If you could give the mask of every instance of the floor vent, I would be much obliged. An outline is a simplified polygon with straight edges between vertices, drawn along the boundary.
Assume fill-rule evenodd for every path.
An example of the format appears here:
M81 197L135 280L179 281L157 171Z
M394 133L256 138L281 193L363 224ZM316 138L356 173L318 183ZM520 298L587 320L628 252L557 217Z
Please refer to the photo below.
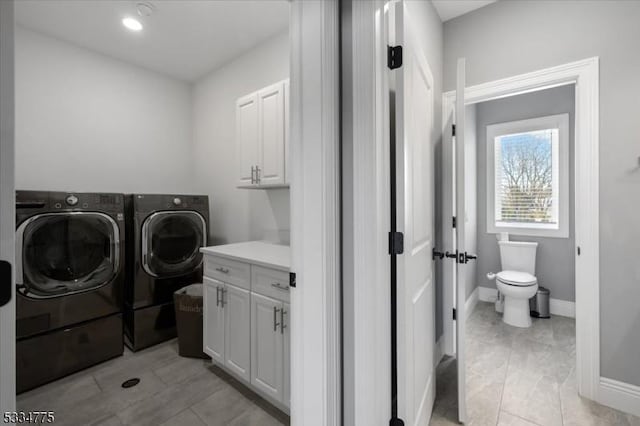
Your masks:
M130 388L136 386L140 381L140 379L138 378L132 378L123 382L121 386L126 389L126 388Z

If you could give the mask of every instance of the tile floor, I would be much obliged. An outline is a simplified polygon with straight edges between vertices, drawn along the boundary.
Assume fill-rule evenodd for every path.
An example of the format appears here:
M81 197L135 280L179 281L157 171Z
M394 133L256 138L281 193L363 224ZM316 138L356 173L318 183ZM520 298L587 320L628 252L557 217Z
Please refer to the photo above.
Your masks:
M480 302L469 318L467 325L467 402L469 425L529 426L533 425L546 426L567 425L576 426L601 425L624 426L640 426L640 419L582 398L577 394L575 371L575 323L573 319L555 316L550 319L535 319L532 328L520 329L506 325L495 311L493 304ZM430 425L436 426L457 424L456 364L454 359L449 358L442 361L437 371L437 396Z
M84 426L89 425L113 426L120 425L181 425L197 426L210 425L265 426L289 424L289 417L273 407L208 361L181 357L177 353L177 342L173 340L136 353L126 351L123 356L75 374L18 396L18 411L55 411L56 425ZM131 377L137 377L141 379L137 386L127 389L121 387L122 382Z

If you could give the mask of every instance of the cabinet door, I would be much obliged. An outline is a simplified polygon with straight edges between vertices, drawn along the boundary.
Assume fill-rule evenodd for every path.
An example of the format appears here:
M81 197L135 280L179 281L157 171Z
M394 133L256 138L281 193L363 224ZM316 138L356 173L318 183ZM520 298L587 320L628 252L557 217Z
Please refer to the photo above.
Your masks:
M250 291L226 284L223 298L225 317L225 366L231 371L241 378L250 381L250 340L251 336L250 331Z
M204 277L203 309L203 334L203 351L210 356L216 362L224 365L225 333L225 316L221 301L222 291L225 288L223 283Z
M283 375L284 379L283 403L288 407L290 407L290 380L291 382L290 372L290 307L289 303L283 303L282 323L283 331L283 367L284 373Z
M263 89L258 92L259 113L259 137L261 141L259 180L259 184L284 184L285 180L285 168L284 161L285 157L284 134L285 129L284 120L284 83L280 82Z
M252 293L252 326L251 330L252 338L251 350L252 354L251 382L253 386L277 401L283 401L283 335L280 329L282 303L268 297Z
M244 186L253 184L252 173L253 168L258 167L260 160L260 147L258 109L257 93L254 93L238 99L236 103L236 135L238 178L238 185Z

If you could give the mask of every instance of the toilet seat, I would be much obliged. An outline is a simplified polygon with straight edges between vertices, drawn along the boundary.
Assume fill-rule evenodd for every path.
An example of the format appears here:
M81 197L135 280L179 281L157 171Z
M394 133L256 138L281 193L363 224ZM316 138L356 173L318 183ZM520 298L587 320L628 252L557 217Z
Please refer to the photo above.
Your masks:
M505 284L515 286L522 287L526 287L536 285L537 281L536 277L530 274L525 272L515 271L501 271L496 276L497 280Z

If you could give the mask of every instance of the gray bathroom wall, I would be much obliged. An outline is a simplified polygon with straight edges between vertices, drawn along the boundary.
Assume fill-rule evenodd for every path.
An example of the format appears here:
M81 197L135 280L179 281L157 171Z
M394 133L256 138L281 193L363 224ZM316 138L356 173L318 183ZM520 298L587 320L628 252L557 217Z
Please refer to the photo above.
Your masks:
M479 255L476 279L480 286L495 288L495 282L486 278L487 272L497 272L501 270L499 252L496 235L487 232L487 152L486 129L487 125L564 113L569 113L569 161L570 165L569 176L569 238L540 238L510 234L510 239L516 241L531 241L538 242L536 265L536 274L539 284L549 289L552 298L569 301L575 301L575 261L574 250L575 246L574 217L575 207L574 174L574 132L575 86L569 85L532 93L477 104L477 137L478 147L477 164L478 176L477 183L478 201L477 205L478 223L478 249Z
M601 376L640 386L640 311L637 304L640 299L640 262L636 259L640 249L640 172L637 161L640 151L640 122L638 108L640 96L640 56L637 49L640 36L640 2L634 1L500 1L449 21L444 24L444 90L455 89L455 69L457 57L467 57L467 85L473 85L596 56L600 57L600 155L599 159L600 205L600 260Z

